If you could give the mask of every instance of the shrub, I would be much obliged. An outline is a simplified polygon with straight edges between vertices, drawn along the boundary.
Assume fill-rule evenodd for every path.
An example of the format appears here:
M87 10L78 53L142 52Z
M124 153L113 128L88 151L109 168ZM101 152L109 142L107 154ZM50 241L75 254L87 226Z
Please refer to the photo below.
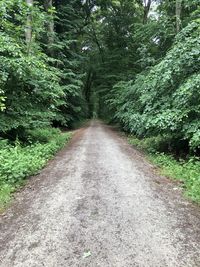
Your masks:
M15 188L24 181L26 177L36 174L40 169L44 167L47 161L70 139L71 135L70 133L62 133L56 129L48 129L49 134L46 138L47 143L39 143L37 142L27 146L23 146L18 142L15 143L16 146L8 145L7 141L1 140L0 143L0 206L1 206L10 199L10 195ZM44 142L45 140L45 133L47 133L47 129L42 129L40 130L35 130L31 132L33 135L32 137L35 141L37 137Z
M186 195L196 202L200 202L200 163L199 158L195 157L191 157L187 160L183 160L181 159L177 160L171 155L155 152L161 150L163 141L161 136L150 138L140 140L134 136L129 136L129 143L149 153L148 156L149 160L161 168L160 169L162 174L171 178L179 180L184 183L183 185Z
M175 179L179 180L183 182L183 186L185 190L186 195L196 202L200 202L200 163L198 158L193 157L186 161L184 160L179 161L175 160L172 156L163 154L157 154L149 156L150 160L161 168L161 170L162 174Z
M36 141L41 143L45 143L49 142L53 139L58 137L61 133L60 129L56 128L48 127L46 128L40 128L32 130L29 130L25 133L27 134L27 138L29 141L30 142L36 142Z
M113 87L107 101L112 111L113 109L115 118L121 123L124 129L140 138L169 134L174 136L181 141L185 140L190 149L194 151L200 147L200 125L199 121L200 115L199 109L200 95L199 91L200 83L200 75L199 71L200 65L199 36L200 26L200 21L199 19L191 23L180 32L177 36L174 44L163 59L156 65L135 77L134 80L127 82L120 82Z
M157 136L148 137L143 139L138 139L138 138L134 136L130 136L129 138L129 142L133 145L135 145L141 149L150 153L160 152L164 152L170 150L172 140L172 136L168 135L164 135L164 136L159 135Z

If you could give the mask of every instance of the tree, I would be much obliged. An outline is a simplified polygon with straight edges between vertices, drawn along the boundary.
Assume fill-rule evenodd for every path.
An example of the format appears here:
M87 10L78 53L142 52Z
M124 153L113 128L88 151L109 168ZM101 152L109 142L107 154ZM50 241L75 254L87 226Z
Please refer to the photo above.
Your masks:
M197 26L200 9L198 0L161 0L157 1L149 0L88 0L84 1L78 0L63 1L59 0L42 0L36 1L26 0L26 6L22 0L0 1L0 108L2 109L3 98L7 109L0 113L0 133L6 133L15 132L15 136L29 128L42 127L47 125L64 126L71 126L76 121L97 113L102 117L107 117L120 122L123 127L139 136L170 132L185 138L194 145L198 131L192 129L199 129L197 121L198 117L198 106L194 105L192 112L189 107L190 99L188 94L187 111L183 106L179 107L180 115L176 109L181 92L185 90L196 95L198 72L199 43ZM149 15L153 2L157 2L157 10ZM181 114L187 114L188 122L183 118ZM191 129L186 124L196 125ZM184 127L191 130L182 131ZM187 85L192 81L191 88ZM180 121L173 120L180 117Z
M26 26L25 33L25 37L28 49L28 53L29 53L31 45L32 39L32 14L33 0L26 0L26 1L28 8L28 12Z
M48 44L48 48L51 55L52 55L53 51L52 46L54 42L54 38L55 34L54 29L54 13L53 0L45 0L44 2L44 6L46 11L48 15L47 28L47 35L48 41L47 39Z
M181 23L181 12L182 4L182 0L176 0L176 32L178 33L180 31Z
M146 24L147 22L148 17L152 2L152 0L144 0L144 14L143 23Z

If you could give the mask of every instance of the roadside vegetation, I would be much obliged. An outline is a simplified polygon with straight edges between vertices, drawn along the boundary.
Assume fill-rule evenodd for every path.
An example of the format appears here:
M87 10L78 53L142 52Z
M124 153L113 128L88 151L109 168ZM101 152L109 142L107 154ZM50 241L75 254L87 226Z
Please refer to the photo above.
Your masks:
M198 157L194 156L186 156L189 157L185 159L181 158L175 158L175 155L173 154L166 153L167 143L165 138L159 137L154 137L143 139L139 139L134 136L128 136L128 140L130 144L138 148L147 154L148 159L153 163L158 166L161 174L170 178L180 181L183 187L186 196L196 202L200 203L200 161ZM165 143L163 140L165 139Z
M28 177L37 173L57 151L67 143L71 135L70 133L62 133L58 128L69 129L74 121L79 121L86 117L87 109L87 105L84 105L83 84L84 72L80 66L83 59L76 51L75 44L79 47L77 36L74 30L81 22L77 20L77 14L80 10L80 6L76 6L73 1L65 5L57 1L41 1L27 0L23 1L19 0L0 1L0 209L2 209L9 201L14 191L19 187L23 185ZM57 12L53 5L56 4ZM68 23L64 23L67 19Z
M5 206L10 200L13 192L20 187L26 182L26 178L32 175L34 175L45 166L48 160L52 158L54 154L66 144L69 140L71 136L71 133L62 133L60 130L51 128L44 128L44 129L28 131L27 134L27 138L28 142L26 144L20 143L18 139L12 143L7 140L0 140L0 210L4 208Z

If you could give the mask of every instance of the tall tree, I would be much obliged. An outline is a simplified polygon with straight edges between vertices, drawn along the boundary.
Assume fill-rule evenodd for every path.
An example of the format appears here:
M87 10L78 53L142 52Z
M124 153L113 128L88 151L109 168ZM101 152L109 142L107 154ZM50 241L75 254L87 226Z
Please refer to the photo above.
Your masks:
M47 32L48 44L48 48L50 52L50 54L53 54L53 51L52 46L54 42L54 38L55 34L54 29L54 23L53 6L53 0L45 0L44 5L45 9L49 16L48 15L47 28Z
M152 0L144 0L144 14L143 23L146 24L147 22L148 17L152 2Z
M182 0L176 0L176 32L178 33L180 31L181 23L181 12L182 4Z
M32 10L31 10L33 6L33 0L26 0L26 1L28 8L28 12L26 25L25 34L25 39L26 39L28 54L29 52L31 47L32 37Z

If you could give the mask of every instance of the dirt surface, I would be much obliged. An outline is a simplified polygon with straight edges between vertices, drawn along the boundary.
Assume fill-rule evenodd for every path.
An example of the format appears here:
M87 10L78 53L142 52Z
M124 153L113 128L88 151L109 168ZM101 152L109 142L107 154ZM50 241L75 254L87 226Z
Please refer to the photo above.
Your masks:
M146 267L162 267L166 266L175 267L200 267L200 208L186 200L182 195L176 184L163 177L156 176L154 167L145 160L141 153L135 150L121 137L114 130L94 120L90 126L77 131L69 145L55 157L39 175L31 178L25 189L17 194L14 203L0 219L0 267L39 267L43 266L50 267L70 266L91 267L127 267L131 266Z

